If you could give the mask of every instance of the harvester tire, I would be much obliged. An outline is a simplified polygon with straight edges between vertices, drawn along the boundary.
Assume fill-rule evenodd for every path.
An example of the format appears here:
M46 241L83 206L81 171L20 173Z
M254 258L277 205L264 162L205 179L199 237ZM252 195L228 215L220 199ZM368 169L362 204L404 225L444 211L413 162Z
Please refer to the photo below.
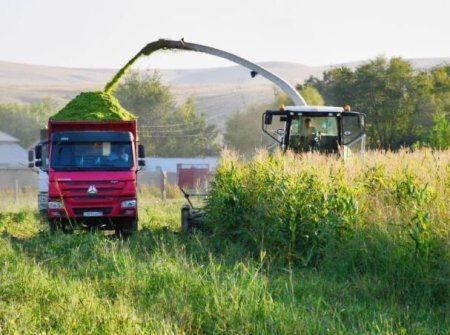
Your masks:
M189 219L190 213L190 209L188 206L184 206L181 211L181 229L182 233L186 233L189 231L190 227Z

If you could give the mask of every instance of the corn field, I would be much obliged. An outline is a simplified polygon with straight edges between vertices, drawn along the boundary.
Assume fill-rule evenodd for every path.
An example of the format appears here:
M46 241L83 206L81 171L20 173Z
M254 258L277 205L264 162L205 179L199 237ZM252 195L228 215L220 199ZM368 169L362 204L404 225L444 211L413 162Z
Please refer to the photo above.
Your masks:
M34 191L19 204L3 204L0 214L0 334L28 333L39 334L404 334L447 334L450 327L450 151L416 150L398 152L369 152L364 156L344 161L332 156L257 153L252 160L243 160L234 153L225 151L212 183L205 207L207 221L203 230L180 234L180 211L183 200L176 189L172 189L166 201L161 201L158 189L140 188L140 230L126 242L101 233L76 232L71 235L51 234L37 216Z

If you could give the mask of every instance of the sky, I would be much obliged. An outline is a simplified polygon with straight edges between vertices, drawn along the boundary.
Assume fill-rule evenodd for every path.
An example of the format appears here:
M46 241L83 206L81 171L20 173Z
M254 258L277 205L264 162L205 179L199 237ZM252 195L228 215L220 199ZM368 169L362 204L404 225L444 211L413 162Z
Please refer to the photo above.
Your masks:
M450 57L450 0L308 0L161 0L0 0L0 60L20 63L83 68L120 68L147 44L161 38L180 39L224 50L254 62L277 61L286 61L312 66L325 66L384 57L421 58ZM231 65L217 57L190 52L157 52L139 62L139 66L167 69L202 68Z

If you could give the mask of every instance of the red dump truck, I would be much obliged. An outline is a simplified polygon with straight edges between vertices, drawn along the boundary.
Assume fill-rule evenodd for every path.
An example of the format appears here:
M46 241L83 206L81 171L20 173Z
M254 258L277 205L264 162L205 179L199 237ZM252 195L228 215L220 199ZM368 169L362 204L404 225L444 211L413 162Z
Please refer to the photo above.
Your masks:
M135 120L129 121L60 121L50 120L48 124L48 158L43 156L42 146L38 145L35 149L35 166L40 167L45 166L49 177L48 190L48 222L52 231L59 229L66 231L70 231L77 227L81 226L93 229L111 229L122 235L131 235L138 227L137 173L145 163L144 147L138 144L137 124Z

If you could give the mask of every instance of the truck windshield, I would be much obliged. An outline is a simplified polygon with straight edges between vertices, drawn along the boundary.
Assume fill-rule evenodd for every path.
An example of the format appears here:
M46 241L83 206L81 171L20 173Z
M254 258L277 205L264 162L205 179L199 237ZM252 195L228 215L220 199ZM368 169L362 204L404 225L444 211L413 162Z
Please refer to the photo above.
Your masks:
M292 118L289 131L289 147L296 152L318 151L328 153L337 151L338 147L338 124L336 116L311 116L305 115L303 116L296 116Z
M51 164L53 169L58 170L127 170L131 168L133 164L132 147L130 142L81 142L59 141L53 143Z

